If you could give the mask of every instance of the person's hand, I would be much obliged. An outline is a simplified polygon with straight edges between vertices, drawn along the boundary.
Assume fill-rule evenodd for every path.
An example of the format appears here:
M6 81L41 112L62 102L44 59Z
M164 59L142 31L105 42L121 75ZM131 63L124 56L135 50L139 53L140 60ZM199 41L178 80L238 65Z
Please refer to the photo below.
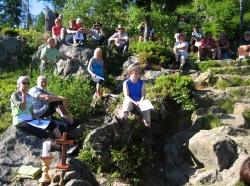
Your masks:
M44 97L45 101L50 102L51 100L50 96L48 95L47 95Z

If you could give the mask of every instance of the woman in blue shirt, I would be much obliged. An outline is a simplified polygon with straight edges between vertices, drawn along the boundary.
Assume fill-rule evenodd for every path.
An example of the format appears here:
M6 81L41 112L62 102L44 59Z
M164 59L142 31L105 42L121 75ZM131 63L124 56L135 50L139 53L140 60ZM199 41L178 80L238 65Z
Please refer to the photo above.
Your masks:
M140 111L143 116L143 121L146 127L150 127L151 124L150 111L151 110L141 111L139 107L139 102L145 99L146 95L145 87L145 83L144 81L140 79L141 73L141 68L138 66L133 66L135 65L128 67L129 79L125 80L123 84L123 88L124 98L122 109L122 119L127 119L128 115L128 113L134 109L135 108Z

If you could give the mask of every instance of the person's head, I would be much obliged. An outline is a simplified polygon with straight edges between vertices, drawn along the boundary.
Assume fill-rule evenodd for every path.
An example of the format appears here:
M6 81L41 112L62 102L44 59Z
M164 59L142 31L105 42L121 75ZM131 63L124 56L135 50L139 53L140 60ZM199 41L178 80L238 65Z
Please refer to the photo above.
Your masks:
M48 44L50 48L55 48L56 44L56 42L54 38L53 37L49 37L47 40L47 44Z
M47 77L42 75L38 77L37 80L37 86L44 88L48 87L47 86Z
M82 18L77 18L76 20L76 24L79 24L77 25L83 26L84 25L83 20Z
M138 65L133 65L133 64L129 66L128 69L129 77L133 79L139 79L141 75L141 67Z
M193 29L194 32L199 32L199 27L198 26L194 26Z
M243 163L241 166L240 171L240 180L244 182L246 184L250 184L250 157L248 157Z
M177 33L182 33L183 31L183 29L179 28L177 31Z
M70 20L69 22L70 28L71 28L75 27L76 23L76 20Z
M120 24L119 24L116 29L117 32L120 33L124 31L124 27Z
M97 58L102 58L102 49L98 47L98 48L95 49L94 53L94 57Z
M62 20L60 18L56 18L58 19L55 19L55 25L57 25L61 26L62 24Z
M27 76L20 76L17 81L17 89L20 90L24 90L25 88L26 92L29 88L30 82L30 78Z
M212 32L209 31L205 33L206 38L210 39L211 37L212 39Z
M185 35L181 33L181 35L180 33L178 37L179 41L184 42L185 40Z
M250 31L246 31L245 33L244 31L244 39L248 41L249 39L250 41Z

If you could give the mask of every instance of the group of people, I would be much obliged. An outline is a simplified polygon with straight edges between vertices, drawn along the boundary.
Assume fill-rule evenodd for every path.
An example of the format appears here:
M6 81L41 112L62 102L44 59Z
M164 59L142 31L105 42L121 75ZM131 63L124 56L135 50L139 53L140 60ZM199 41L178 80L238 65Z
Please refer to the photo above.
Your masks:
M173 49L175 54L176 63L178 67L182 67L188 59L188 52L197 52L197 54L198 62L208 58L221 60L219 59L226 59L231 58L232 54L232 53L230 45L229 40L224 32L221 32L218 39L216 41L213 37L212 32L209 31L205 33L205 35L200 31L198 27L194 26L191 35L191 39L189 43L185 39L185 34L181 31L183 30L178 30L174 37L175 37L176 41ZM238 49L239 60L240 59L245 58L250 56L250 31L246 31Z
M62 137L62 132L65 132L70 129L74 125L73 120L70 114L67 109L69 105L67 99L61 96L54 95L46 90L47 84L47 78L44 76L39 76L37 79L37 85L29 90L30 82L30 78L27 76L20 76L17 81L17 90L12 94L10 99L13 119L13 124L19 128L42 138L48 138L50 133L47 133L47 130L52 131L54 135L53 137L58 139ZM53 115L57 112L61 117L61 122L65 125L64 128L60 128L57 123Z

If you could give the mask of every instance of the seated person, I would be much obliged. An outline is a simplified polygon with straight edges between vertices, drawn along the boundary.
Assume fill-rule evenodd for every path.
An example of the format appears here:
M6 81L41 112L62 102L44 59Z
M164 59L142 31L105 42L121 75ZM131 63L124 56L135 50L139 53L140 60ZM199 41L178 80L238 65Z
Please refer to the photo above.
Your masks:
M56 18L58 19L55 19L55 24L52 28L52 36L55 40L57 44L57 41L59 41L59 42L63 40L64 36L64 33L62 25L62 20L60 18Z
M190 48L192 52L197 52L198 50L199 43L203 35L202 32L200 32L198 27L196 25L194 28L193 26L193 31L191 35Z
M76 21L74 20L70 20L69 22L69 26L66 31L67 35L66 34L66 39L65 39L67 43L72 43L73 45L73 35L77 33Z
M240 170L240 181L244 182L244 185L246 186L250 185L250 157L248 157L242 164Z
M68 109L69 104L66 98L62 97L63 96L58 96L51 93L46 90L47 84L47 78L44 76L39 76L37 79L37 86L34 87L30 89L29 93L32 97L32 101L34 112L35 114L41 118L46 118L50 117L56 112L58 112L63 119L70 125L74 124L73 123L73 120L69 113L67 109Z
M246 31L244 34L244 38L241 43L239 48L238 49L238 50L239 59L242 59L250 56L250 31Z
M217 58L220 59L226 59L230 57L230 44L228 38L227 38L225 33L223 32L221 32L220 35L219 39L217 40L218 52Z
M128 49L128 44L129 40L128 35L125 31L125 29L120 25L118 25L117 29L116 27L117 32L112 35L108 40L108 45L112 44L111 43L111 41L115 41L115 45L117 50L119 53L123 53L124 54Z
M138 27L140 35L139 38L139 42L143 42L144 40L145 25L144 22L141 22L141 23ZM155 36L154 28L150 27L148 31L148 40L151 41L155 41L156 37Z
M213 39L212 34L211 32L206 32L205 36L206 37L201 39L200 45L198 49L198 56L199 60L209 57L210 59L212 55L212 59L216 59L218 50L216 41Z
M178 42L179 40L179 36L180 34L184 34L182 29L178 29L177 32L176 34L175 32L174 39L175 37L175 42Z
M90 33L93 40L97 45L98 46L104 45L103 44L105 39L104 34L102 28L102 24L97 22L97 24L96 22L90 30Z
M13 120L13 125L14 125L18 128L28 132L32 134L41 138L47 138L49 137L47 132L45 131L47 130L52 131L56 139L57 138L61 138L63 136L62 135L59 129L56 124L52 121L49 123L45 130L40 128L39 125L31 125L31 123L28 123L36 119L40 118L40 117L33 113L32 101L32 97L28 94L30 81L29 77L25 76L20 76L17 81L17 91L13 93L12 93L10 101L11 101L11 105ZM39 119L41 123L43 121Z
M129 112L133 110L135 108L140 111L143 116L143 120L144 124L146 127L150 127L151 123L150 110L145 111L141 111L138 105L139 102L145 99L146 95L146 90L144 81L140 79L141 73L141 68L138 66L132 65L128 67L129 79L125 80L123 84L124 101L123 102L121 119L127 119L128 117Z
M91 33L84 27L83 20L81 18L77 18L76 21L76 27L77 31L74 35L73 37L74 45L80 45L84 44L84 43L87 39L87 34Z
M176 60L176 64L177 68L181 68L185 65L188 58L188 51L187 53L188 46L188 42L185 41L185 35L183 34L179 34L179 41L175 43L174 50Z
M72 58L60 52L59 51L59 50L55 48L56 44L55 39L52 37L51 37L47 39L47 46L42 49L41 52L40 58L41 60L40 69L41 73L45 70L49 68L49 67L52 68L56 66L56 62L60 59L72 59Z
M91 75L94 82L96 82L96 91L94 96L96 97L100 97L102 94L100 84L105 80L99 78L104 78L104 67L103 63L102 52L101 48L96 48L94 52L94 56L90 59L90 61L88 65L88 71Z

